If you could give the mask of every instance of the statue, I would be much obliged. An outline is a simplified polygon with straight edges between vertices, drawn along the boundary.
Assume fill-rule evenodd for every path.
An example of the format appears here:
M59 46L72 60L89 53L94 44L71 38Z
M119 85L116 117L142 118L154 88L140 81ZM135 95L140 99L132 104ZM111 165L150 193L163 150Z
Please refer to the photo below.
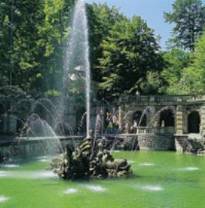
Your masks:
M126 160L118 160L114 159L110 152L104 148L104 142L102 139L95 142L93 138L85 138L82 142L73 152L67 145L66 152L59 157L54 159L51 164L51 167L56 174L60 177L66 180L86 179L93 178L109 178L126 176L130 176L133 172L130 170L130 166Z

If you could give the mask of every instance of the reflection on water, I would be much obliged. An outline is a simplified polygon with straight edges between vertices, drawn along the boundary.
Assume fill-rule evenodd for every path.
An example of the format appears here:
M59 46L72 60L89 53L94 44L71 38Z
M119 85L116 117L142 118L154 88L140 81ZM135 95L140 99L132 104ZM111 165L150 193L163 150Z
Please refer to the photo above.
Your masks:
M99 185L85 185L85 188L93 192L105 192L106 190L107 189Z
M189 167L179 168L180 171L191 171L189 172L194 171L198 171L200 169L197 167L190 167L192 166Z
M74 188L70 188L68 189L63 193L66 194L74 194L78 192L78 190Z
M145 166L146 167L155 166L155 164L153 163L140 163L139 166Z
M23 179L39 179L54 178L58 178L56 174L55 175L52 171L48 171L44 170L46 171L0 171L0 177L10 178Z
M0 171L0 178L3 177L7 177L8 175L9 174L5 171Z
M141 190L146 191L157 192L165 190L160 186L158 185L143 185L142 186L138 186L136 187L140 189Z
M20 167L20 165L14 164L5 164L1 166L4 168L16 168Z
M9 198L5 196L1 196L0 194L0 203L1 203L5 202L9 200Z

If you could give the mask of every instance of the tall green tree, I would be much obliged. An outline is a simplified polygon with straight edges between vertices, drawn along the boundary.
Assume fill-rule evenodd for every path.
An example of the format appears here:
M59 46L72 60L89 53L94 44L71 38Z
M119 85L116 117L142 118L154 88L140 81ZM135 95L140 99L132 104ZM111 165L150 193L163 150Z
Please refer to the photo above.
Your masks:
M103 55L103 51L102 42L109 36L110 32L115 24L125 18L115 7L110 7L106 4L98 4L94 3L92 4L88 4L87 7L89 24L89 28L90 50L90 55L92 74L92 79L96 82L100 82L102 79L101 71L99 69L100 61L100 57L101 59Z
M43 11L44 15L44 19L38 29L39 38L37 42L38 46L43 49L40 71L38 74L39 76L39 80L41 85L41 89L45 89L46 93L51 95L58 93L58 91L62 89L63 70L63 66L66 47L69 36L71 22L72 20L72 16L75 0L44 0L44 7ZM36 85L35 81L33 85Z
M198 38L202 33L203 30L205 26L205 7L202 2L201 0L175 0L174 4L172 6L172 11L167 13L165 13L165 20L170 23L175 25L174 26L173 31L174 39L172 39L175 45L176 45L184 49L187 49L193 51L194 49L195 43Z
M2 0L0 4L0 71L6 79L7 84L17 85L26 91L45 92L53 87L53 78L62 70L59 64L59 54L60 54L62 58L62 53L59 53L62 49L61 47L64 42L64 37L68 37L67 29L68 29L71 10L73 6L74 0L44 0L46 1L38 0L33 1L31 0Z
M165 60L165 65L163 70L161 73L161 77L163 81L163 85L160 90L162 92L166 94L178 94L183 93L179 91L180 87L179 89L180 80L181 80L184 69L184 68L188 67L191 62L191 54L180 49L173 49L170 51L168 51L163 54L164 62Z
M3 11L1 14L1 42L0 40L2 46L0 50L1 55L0 56L2 60L0 62L1 66L1 70L6 70L8 73L7 77L8 77L9 84L18 85L27 89L29 84L30 74L29 72L31 68L34 68L38 66L37 58L36 53L38 53L36 49L36 41L38 37L37 27L43 19L43 13L41 12L43 6L40 1L16 1L12 0L6 1L3 0L1 3L1 11Z
M100 85L102 96L106 96L107 98L114 97L118 97L123 94L136 94L139 90L139 92L143 93L143 82L146 82L147 72L154 71L159 71L162 67L163 61L159 52L159 47L153 32L141 18L134 16L131 20L125 19L116 23L110 32L110 34L105 41L104 39L102 46L103 50L103 56L100 60L100 69L103 75L103 80Z
M196 45L196 49L193 56L192 63L188 67L184 69L181 80L180 79L181 89L187 94L193 94L195 95L200 94L204 94L205 88L205 34L197 41Z

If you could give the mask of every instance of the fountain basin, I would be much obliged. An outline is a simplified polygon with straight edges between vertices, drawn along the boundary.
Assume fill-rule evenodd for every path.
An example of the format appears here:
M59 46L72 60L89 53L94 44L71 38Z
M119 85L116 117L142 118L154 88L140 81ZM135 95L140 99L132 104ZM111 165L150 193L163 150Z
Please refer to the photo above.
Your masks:
M23 158L27 157L28 158L36 156L42 156L50 154L58 154L59 152L58 145L55 144L57 140L59 141L63 148L67 145L74 146L78 144L82 141L83 137L79 136L72 136L68 137L56 137L58 138L52 137L19 137L12 140L5 140L0 141L1 151L2 154L7 156L7 154L9 158ZM48 152L51 150L52 148L52 152Z
M166 135L148 134L140 134L142 135L138 135L138 143L140 150L151 150L162 151L175 150L174 136L172 135Z
M126 158L131 161L134 161L132 165L135 177L125 179L95 180L74 182L61 180L57 177L53 177L47 169L49 166L49 162L33 161L17 164L21 166L15 169L4 168L0 168L5 173L5 177L0 177L0 195L9 199L1 202L0 206L4 208L14 207L19 208L29 207L32 208L59 208L68 207L101 208L109 207L116 208L131 208L170 207L176 207L185 208L202 207L205 202L204 193L205 195L205 162L204 158L191 155L185 155L167 152L119 152L113 154L117 158ZM143 163L156 164L153 166L142 166Z

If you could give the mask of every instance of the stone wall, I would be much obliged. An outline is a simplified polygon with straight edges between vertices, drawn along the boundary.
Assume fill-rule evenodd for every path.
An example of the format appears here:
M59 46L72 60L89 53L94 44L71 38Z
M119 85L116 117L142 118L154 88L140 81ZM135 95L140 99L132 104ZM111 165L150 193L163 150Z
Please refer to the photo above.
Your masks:
M126 134L122 135L116 135L112 137L107 138L108 149L123 150L133 150L166 151L175 150L184 153L205 154L205 140L197 135L175 135L175 137L170 134L138 134L140 135L131 134L127 135ZM38 138L34 139L26 140L22 139L21 141L17 140L7 142L0 145L0 155L10 158L29 158L39 156L50 155L55 154L60 152L59 147L55 140L45 139L39 139ZM81 137L71 137L67 138L59 138L63 148L67 145L74 147L78 145L83 138Z
M113 138L111 142L112 146L111 145L112 149L118 150L133 151L139 150L138 140L138 136L133 134L126 134L128 135L124 134L125 135L121 134L123 135L118 135L117 137Z
M168 134L162 135L164 134L138 134L140 135L128 134L129 135L123 134L125 135L118 135L117 138L115 146L115 149L120 150L153 150L164 151L171 150L175 150L174 139L173 135Z
M11 141L0 144L0 154L7 158L27 158L39 156L49 155L53 155L59 153L62 149L61 150L59 143L64 150L67 144L73 147L74 147L78 144L79 144L82 139L82 137L71 137L69 138L60 138L60 140L58 140L50 138L39 138L31 139L33 138L27 139L23 139Z
M178 153L179 152L184 153L201 154L205 154L205 140L202 138L198 138L193 135L176 135L175 138L175 147Z
M142 150L155 150L160 151L173 150L175 149L174 142L174 137L171 135L166 135L148 134L147 134L138 135L138 141L139 149Z

